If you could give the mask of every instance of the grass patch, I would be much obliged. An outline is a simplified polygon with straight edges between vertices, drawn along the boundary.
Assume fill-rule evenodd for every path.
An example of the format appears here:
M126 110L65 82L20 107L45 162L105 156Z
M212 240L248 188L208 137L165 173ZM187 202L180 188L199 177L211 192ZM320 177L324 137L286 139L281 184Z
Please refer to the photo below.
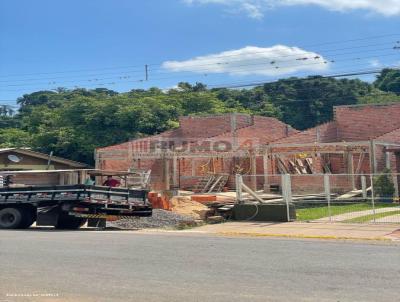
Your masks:
M364 223L373 221L375 219L373 218L378 219L386 217L400 214L400 210L396 210L396 211L385 212L381 213L372 214L354 218L343 221L343 222L352 223Z
M328 208L327 206L316 206L318 207L298 208L296 210L297 221L307 221L314 220L330 216L329 215ZM369 203L355 203L357 204L335 205L331 205L331 216L337 215L360 211L371 210L373 206ZM392 204L376 204L374 208L379 208L392 207L396 205Z

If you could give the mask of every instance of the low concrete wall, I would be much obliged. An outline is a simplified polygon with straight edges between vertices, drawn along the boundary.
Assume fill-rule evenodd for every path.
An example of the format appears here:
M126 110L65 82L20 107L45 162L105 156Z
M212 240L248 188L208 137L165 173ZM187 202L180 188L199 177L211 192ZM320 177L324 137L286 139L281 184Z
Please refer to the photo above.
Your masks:
M287 211L286 204L236 204L233 209L233 214L232 219L240 221L259 221L282 222L287 222ZM296 220L296 214L294 206L291 204L289 207L290 220Z

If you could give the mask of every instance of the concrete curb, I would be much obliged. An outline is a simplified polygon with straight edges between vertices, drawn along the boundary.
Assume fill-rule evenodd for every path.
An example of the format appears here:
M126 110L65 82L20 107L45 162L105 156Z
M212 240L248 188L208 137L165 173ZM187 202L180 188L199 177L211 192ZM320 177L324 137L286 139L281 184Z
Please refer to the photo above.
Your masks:
M337 236L325 236L297 234L259 234L255 233L235 232L219 232L214 234L225 236L250 237L266 237L287 238L308 239L312 239L335 240L352 240L375 241L385 241L390 242L394 240L384 237L359 237Z

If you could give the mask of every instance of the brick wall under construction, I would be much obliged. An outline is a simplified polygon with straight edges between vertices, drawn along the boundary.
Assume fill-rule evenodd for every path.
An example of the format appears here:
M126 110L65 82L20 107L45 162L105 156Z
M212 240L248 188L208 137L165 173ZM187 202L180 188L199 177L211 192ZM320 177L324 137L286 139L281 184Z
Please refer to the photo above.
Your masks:
M96 162L97 168L108 170L126 170L132 168L148 170L152 170L152 186L157 187L163 187L163 165L162 160L136 155L151 151L151 146L154 142L161 141L168 149L170 142L176 146L184 142L190 142L188 146L200 145L205 141L211 144L222 142L233 147L234 143L239 148L247 148L252 149L299 132L286 124L274 118L241 114L230 114L225 115L186 117L180 118L180 127L176 129L153 136L99 149L96 150ZM196 181L196 177L201 177L209 172L233 174L235 166L242 164L243 159L191 157L179 159L177 171L183 187L192 185ZM263 172L262 167L257 167L258 171Z
M241 114L233 114L209 116L184 117L180 118L180 127L154 136L103 148L97 150L96 162L98 168L110 170L125 170L132 168L152 170L152 183L155 188L163 187L165 178L162 158L150 158L139 155L150 151L150 147L154 142L161 141L167 145L172 142L176 146L185 141L189 147L200 145L205 141L212 142L224 141L245 148L253 148L273 144L275 154L283 154L289 150L293 151L293 147L287 148L287 145L293 144L298 146L296 150L299 154L307 152L306 144L322 143L365 142L372 139L381 142L400 143L400 104L388 104L384 105L346 106L335 107L335 120L302 132L298 131L274 118ZM181 187L190 187L202 176L209 172L234 174L239 165L243 173L270 174L281 173L272 158L267 171L265 171L262 157L257 157L255 170L251 171L248 157L234 158L208 158L191 156L178 159L177 173ZM349 173L348 167L349 163L346 155L333 153L328 156L331 173ZM369 151L365 151L363 158L357 151L352 155L354 171L358 173L371 173L370 167L371 163ZM389 160L392 167L398 165L393 154L388 159L381 144L375 150L376 164L378 171L382 170ZM314 152L313 160L315 167L314 173L324 173L324 167L323 158ZM263 187L263 178L257 178L257 187ZM234 180L232 176L228 182L233 186ZM303 179L298 185L304 186ZM169 165L173 165L171 159Z

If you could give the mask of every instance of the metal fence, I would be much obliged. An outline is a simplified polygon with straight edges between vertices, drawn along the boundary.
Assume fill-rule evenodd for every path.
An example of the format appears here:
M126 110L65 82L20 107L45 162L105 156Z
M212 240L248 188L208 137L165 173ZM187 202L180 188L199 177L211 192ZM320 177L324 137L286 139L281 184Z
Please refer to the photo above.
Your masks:
M296 211L296 221L311 222L371 223L400 223L399 185L400 175L396 174L318 174L293 175L236 175L236 188L237 200L240 202L285 203L288 208L293 205Z

